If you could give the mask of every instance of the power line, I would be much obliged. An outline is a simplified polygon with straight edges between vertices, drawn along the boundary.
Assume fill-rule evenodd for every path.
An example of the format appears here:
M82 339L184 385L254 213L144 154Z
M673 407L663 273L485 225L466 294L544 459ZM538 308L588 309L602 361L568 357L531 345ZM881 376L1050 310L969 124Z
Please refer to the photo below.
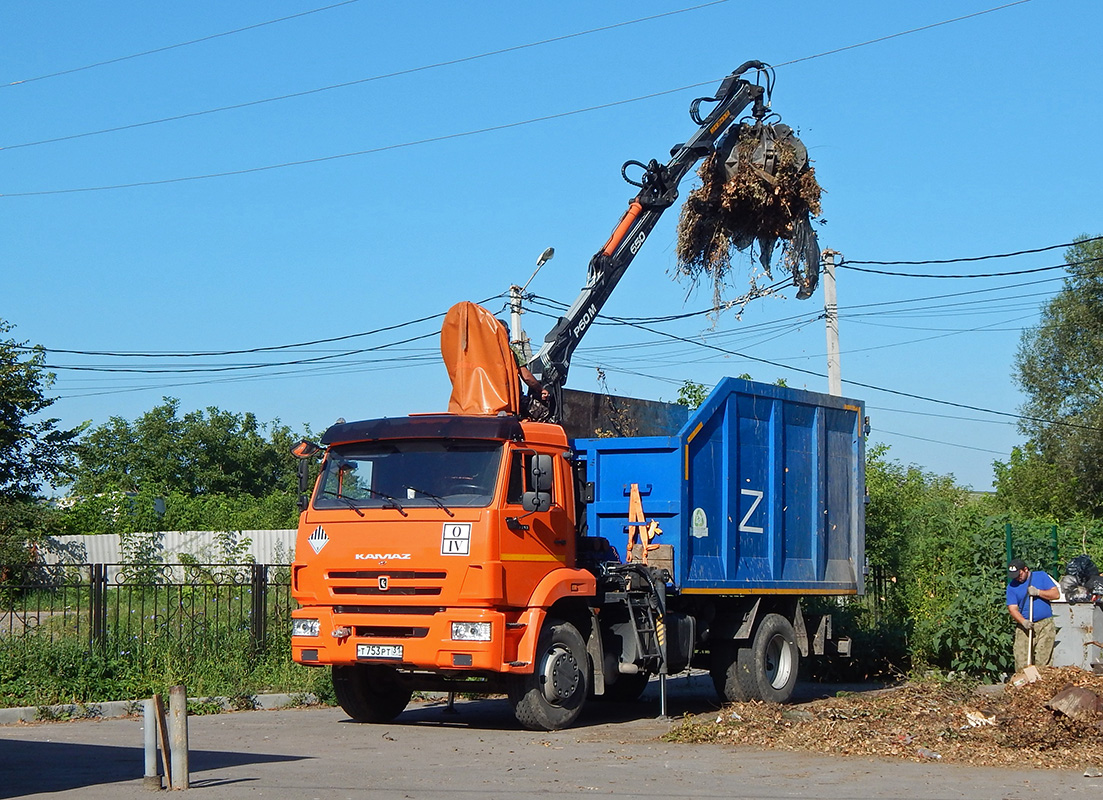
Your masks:
M218 366L204 366L181 368L163 368L113 367L43 364L43 369L88 372L158 374L212 373L271 368L271 367L310 364L376 351L429 338L438 336L439 332L434 330L428 333L398 341L377 346L316 356L311 358L297 359L279 362L222 365Z
M108 357L143 358L180 358L213 357L250 354L311 347L317 345L349 340L395 330L435 319L445 317L446 311L411 320L362 332L296 343L257 347L244 349L185 352L90 351L34 346L15 345L12 349L28 352L37 351L56 354ZM478 301L478 305L483 305L504 295L500 293Z
M1086 430L1103 432L1103 429L1065 421L1056 421L940 399L847 379L843 382L858 387L937 404L1049 425L1057 425ZM682 337L635 323L619 320L622 324L641 329L656 335L698 346L778 368L812 376L823 379L827 377L822 373L755 356L745 353ZM618 320L616 317L605 317L609 319Z
M1058 269L1065 269L1068 265L1064 264L1021 270L994 273L972 274L955 274L944 275L916 273L906 273L872 269L855 266L844 261L840 266L859 272L899 277L949 279L987 278L1023 275Z
M12 145L0 146L0 150L37 146L149 126L287 100L445 67L452 66L572 39L701 9L731 1L727 0L712 0L703 4L554 37L477 54L320 87L251 101L102 129Z
M0 193L0 198L46 196L99 191L108 191L155 186L243 175L362 156L501 131L621 106L716 84L715 79L630 98L593 105L588 107L465 131L435 136L339 154L289 161L249 168L155 180L96 186L22 192ZM1025 3L1032 0L1018 0L1012 3L967 15L916 28L776 65L775 69L781 67L884 41L990 13Z
M963 444L959 442L954 443L937 440L926 437L911 435L883 429L877 429L877 432L919 441L960 448L965 449L1002 456L1006 456L1008 453Z
M1003 10L1030 2L1030 0L1016 0L1016 1L988 9L895 33L862 42L841 47L774 65L774 69L812 60L866 46L891 40L897 38L985 15Z
M1070 242L1037 248L998 254L992 254L980 256L912 261L878 261L844 260L841 265L846 266L854 264L889 266L890 265L908 265L912 266L969 262L1006 258L1049 251L1056 249L1068 248L1077 244L1093 242L1103 240L1103 236L1084 238Z
M116 190L172 184L251 174L287 168L321 163L402 149L517 128L529 125L615 107L700 87L705 84L694 84L630 99L615 101L565 112L556 113L530 119L404 142L344 153L241 169L164 179L98 186L24 192L0 193L3 198L44 196Z
M180 48L298 18L318 13L354 3L360 0L344 0L334 4L251 25L236 29L210 35L196 39L102 61L91 64L20 80L12 81L6 84L0 84L0 88L6 88L75 73Z

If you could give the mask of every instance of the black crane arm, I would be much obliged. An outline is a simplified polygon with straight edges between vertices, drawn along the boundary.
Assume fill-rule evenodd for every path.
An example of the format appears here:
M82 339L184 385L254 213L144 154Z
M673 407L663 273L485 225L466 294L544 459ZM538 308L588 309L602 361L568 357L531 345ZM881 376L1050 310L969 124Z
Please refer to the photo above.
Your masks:
M690 116L700 127L688 141L672 148L672 157L665 166L652 159L648 164L629 160L621 169L625 180L641 188L606 243L591 259L588 269L588 279L579 296L546 336L543 345L528 364L531 371L554 396L553 414L557 419L561 414L560 390L565 382L571 358L581 339L607 300L663 213L677 200L679 183L698 161L713 152L717 143L748 105L754 104L753 115L760 120L765 114L764 87L742 79L741 74L753 69L767 70L768 66L758 61L748 61L724 79L714 97L694 99L690 108ZM628 178L627 169L631 166L641 167L644 173L638 182ZM702 102L716 104L704 119L699 114Z

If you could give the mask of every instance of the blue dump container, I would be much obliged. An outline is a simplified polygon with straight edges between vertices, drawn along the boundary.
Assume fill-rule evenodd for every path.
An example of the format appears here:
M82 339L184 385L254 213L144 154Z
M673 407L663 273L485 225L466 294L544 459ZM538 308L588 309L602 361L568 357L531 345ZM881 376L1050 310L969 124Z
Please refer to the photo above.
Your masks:
M594 485L594 500L588 507L588 535L605 537L624 555L626 545L631 484L639 486L645 518L657 520L663 531L655 543L672 545L672 581L683 594L863 594L864 532L864 407L863 402L727 377L722 381L676 435L574 440L575 451L586 461L587 479Z

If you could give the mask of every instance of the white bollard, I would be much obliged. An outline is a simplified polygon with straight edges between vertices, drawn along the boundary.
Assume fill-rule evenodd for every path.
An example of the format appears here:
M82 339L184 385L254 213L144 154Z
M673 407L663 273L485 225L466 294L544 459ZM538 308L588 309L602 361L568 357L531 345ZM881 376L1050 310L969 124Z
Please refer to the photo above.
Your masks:
M186 698L186 688L179 685L171 688L169 702L170 729L171 781L171 789L188 789L190 784L188 757L188 736Z
M143 783L147 788L158 790L162 788L161 778L158 772L157 763L157 720L154 700L150 698L143 702L144 765Z

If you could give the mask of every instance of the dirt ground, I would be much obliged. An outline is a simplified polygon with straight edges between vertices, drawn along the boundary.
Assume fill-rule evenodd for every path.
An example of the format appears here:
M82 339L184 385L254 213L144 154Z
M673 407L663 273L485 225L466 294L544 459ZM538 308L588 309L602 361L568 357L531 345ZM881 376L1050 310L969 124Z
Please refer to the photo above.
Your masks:
M1074 667L1042 668L1040 681L1018 685L979 687L965 683L931 679L882 690L821 699L793 706L758 703L736 703L710 715L702 714L683 722L664 737L668 741L758 746L773 749L944 762L980 766L1005 766L1079 770L1102 775L1103 766L1103 733L1100 713L1094 708L1076 720L1046 704L1068 686L1083 687L1103 698L1103 677Z

